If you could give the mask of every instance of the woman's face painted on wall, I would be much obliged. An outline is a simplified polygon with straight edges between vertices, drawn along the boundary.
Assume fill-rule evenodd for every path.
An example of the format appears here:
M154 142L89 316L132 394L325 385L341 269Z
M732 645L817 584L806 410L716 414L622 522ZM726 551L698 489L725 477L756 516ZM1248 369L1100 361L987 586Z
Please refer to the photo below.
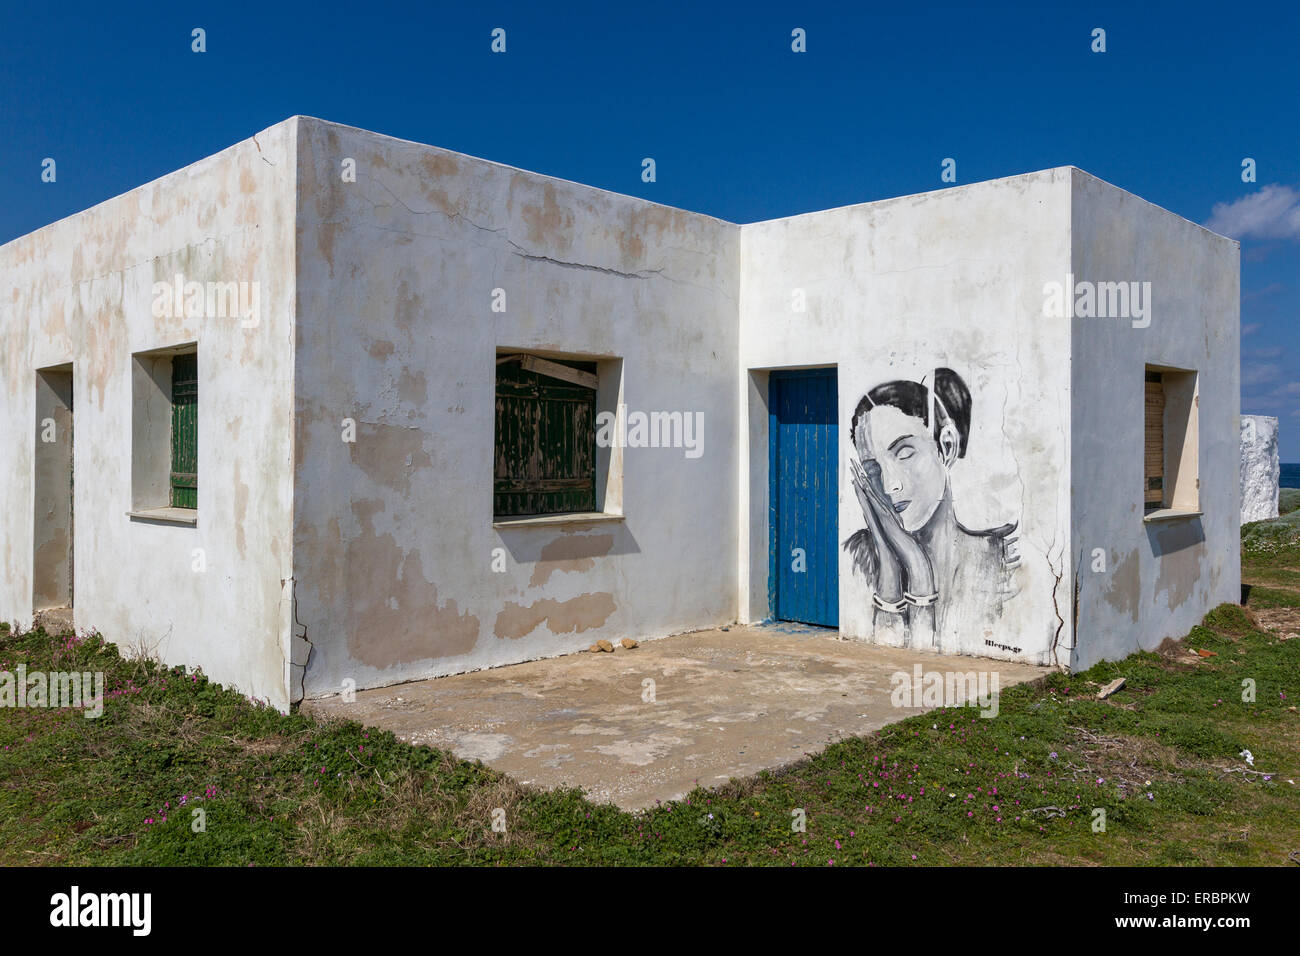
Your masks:
M860 418L853 440L863 461L874 460L880 465L883 489L907 532L915 533L926 525L946 494L948 478L947 465L929 427L919 418L908 415L892 405L876 405Z

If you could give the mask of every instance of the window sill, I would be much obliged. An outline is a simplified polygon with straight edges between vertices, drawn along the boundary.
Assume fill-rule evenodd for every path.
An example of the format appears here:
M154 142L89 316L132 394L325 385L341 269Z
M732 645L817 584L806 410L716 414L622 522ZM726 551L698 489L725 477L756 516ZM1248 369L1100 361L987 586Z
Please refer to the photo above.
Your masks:
M1159 509L1146 514L1143 519L1144 523L1151 523L1182 519L1200 518L1204 512L1197 510L1193 511L1170 509Z
M197 526L197 510L169 507L159 508L132 510L125 513L133 520L188 526Z
M549 526L592 523L597 522L620 522L625 520L625 515L602 512L588 512L586 513L575 513L494 518L492 527L498 529L535 526Z

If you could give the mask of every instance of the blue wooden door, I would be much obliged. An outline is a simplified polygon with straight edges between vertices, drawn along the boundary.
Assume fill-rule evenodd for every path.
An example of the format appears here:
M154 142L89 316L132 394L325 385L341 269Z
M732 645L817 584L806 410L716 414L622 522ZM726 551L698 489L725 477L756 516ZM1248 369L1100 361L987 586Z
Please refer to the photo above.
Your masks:
M837 369L772 371L769 381L769 435L770 525L769 595L773 616L778 619L838 627L838 551L837 547L838 483Z

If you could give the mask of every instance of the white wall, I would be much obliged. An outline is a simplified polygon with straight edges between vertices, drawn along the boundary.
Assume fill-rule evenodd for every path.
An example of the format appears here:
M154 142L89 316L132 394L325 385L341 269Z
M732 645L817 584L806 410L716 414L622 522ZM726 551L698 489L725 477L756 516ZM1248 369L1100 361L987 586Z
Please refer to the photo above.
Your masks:
M935 367L950 367L964 378L972 394L972 419L967 452L950 469L951 502L962 525L980 530L1018 521L1020 568L1008 574L1016 595L994 603L989 592L1000 582L958 572L939 589L950 609L939 637L941 650L1051 663L1058 634L1068 633L1071 605L1069 535L1069 341L1065 325L1043 323L1040 275L1065 273L1069 260L1070 170L1062 169L743 226L739 396L750 412L741 455L749 465L739 476L742 522L739 548L745 616L751 620L767 617L767 507L765 377L751 370L798 366L838 365L840 441L839 542L865 525L849 476L850 420L864 392L895 379L932 382ZM841 629L849 637L899 644L902 634L873 625L870 585L841 548L839 577ZM806 296L806 312L792 311L795 289ZM939 549L934 559L943 566L951 549Z
M438 149L314 120L300 120L299 290L295 446L295 567L298 621L310 646L304 694L337 693L347 678L364 687L572 652L608 636L647 638L736 620L736 328L739 228L716 220ZM703 455L688 460L682 448L625 449L622 521L508 529L493 528L494 362L499 347L622 360L623 397L630 410L703 412ZM357 421L357 443L342 442L342 419ZM506 312L490 310L496 287L506 291ZM356 160L356 182L343 182L343 159ZM503 574L491 570L495 548L508 556Z
M175 173L0 247L0 395L0 425L9 459L0 483L0 617L27 626L32 620L33 529L36 369L73 364L75 621L79 628L95 628L125 650L146 649L170 664L200 664L208 675L284 708L288 703L286 660L289 612L291 474L289 470L292 380L294 123L288 122ZM195 341L199 349L199 507L196 527L132 521L132 353ZM188 281L260 282L259 325L245 329L238 318L153 317L153 285L182 273ZM194 549L202 549L207 570L194 572Z
M865 521L849 478L852 413L864 393L892 379L931 382L939 366L962 376L974 400L966 454L945 468L946 495L963 527L978 531L1014 522L1018 563L992 573L954 557L982 539L972 534L931 549L943 602L938 650L1082 667L1184 634L1212 605L1238 597L1238 449L1238 246L1070 167L744 226L318 120L296 117L218 155L0 248L1 425L12 453L0 491L0 617L32 620L36 370L71 363L74 371L76 620L128 648L139 645L273 702L433 676L572 652L603 638L647 637L767 616L767 370L836 365L840 384L839 574L841 631L851 638L900 644L905 634L876 623L869 582L841 546ZM630 448L610 467L609 521L494 527L492 497L495 358L502 348L600 361L599 403L621 398L631 411L702 413L703 449ZM200 502L197 528L132 520L132 354L198 341ZM1141 520L1143 363L1198 370L1200 517L1154 526ZM1044 283L1074 276L1099 281L1152 281L1152 324L1044 315ZM190 280L260 283L259 325L246 329L236 318L154 318L153 283L180 273ZM343 441L344 419L356 422L356 442ZM1095 547L1105 552L1106 572L1093 571ZM505 290L506 311L491 309L496 289ZM207 569L191 570L199 547Z
M1094 282L1151 282L1151 321L1145 328L1118 318L1074 318L1072 325L1072 405L1073 519L1078 595L1078 642L1070 661L1078 670L1140 649L1153 650L1165 637L1182 638L1212 606L1240 600L1239 531L1239 244L1075 169L1072 229L1075 280ZM1196 371L1198 393L1198 461L1201 516L1154 523L1143 521L1144 369L1149 364ZM1092 570L1097 549L1104 557L1104 570Z

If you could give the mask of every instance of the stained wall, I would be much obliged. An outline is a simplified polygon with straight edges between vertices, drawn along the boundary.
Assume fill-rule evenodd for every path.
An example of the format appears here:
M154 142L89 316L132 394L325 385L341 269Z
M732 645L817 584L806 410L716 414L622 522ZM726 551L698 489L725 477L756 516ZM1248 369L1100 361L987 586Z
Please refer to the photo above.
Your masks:
M287 708L291 558L292 323L294 314L294 121L289 121L174 173L0 247L0 418L8 457L0 487L0 617L27 627L33 620L36 548L59 543L36 539L35 509L57 510L66 471L37 470L39 369L70 365L72 373L73 538L73 610L77 627L97 629L125 650L152 653L169 664L199 665L210 677ZM132 519L134 353L195 343L199 358L199 505L194 525ZM208 310L209 283L246 283L248 305L257 282L256 318ZM205 287L195 310L156 308L155 282L172 283L178 274Z
M736 620L735 501L737 399L733 388L737 334L739 227L717 220L439 149L303 117L299 126L298 304L294 438L296 620L307 665L296 673L306 696L339 692L348 680L365 687L574 652L604 638L647 638ZM624 448L602 520L493 527L495 366L501 350L521 350L600 362L602 402L618 399L634 412L699 412L704 427L698 456L682 448ZM345 419L355 423L355 441L345 441ZM355 181L346 181L346 160L355 163Z
M1240 245L1086 173L1073 169L1072 253L1075 282L1150 282L1150 313L1139 320L1075 316L1071 327L1072 393L1070 441L1074 466L1071 504L1078 596L1077 645L1069 661L1076 668L1156 647L1166 638L1182 638L1214 605L1240 601L1240 326ZM1148 366L1196 372L1196 450L1192 457L1199 481L1198 506L1159 520L1148 519L1143 508L1144 375ZM1166 444L1166 478L1173 456Z
M748 409L742 454L750 465L740 482L742 520L737 559L742 569L742 614L757 621L769 614L766 380L771 369L793 366L837 366L839 385L839 601L841 632L854 639L1042 663L1065 663L1070 621L1070 344L1068 323L1044 320L1042 286L1047 278L1064 276L1070 262L1071 171L1059 169L743 226L738 393ZM877 612L871 600L877 583L855 558L850 542L867 522L850 478L852 461L864 459L849 429L862 397L888 382L914 382L931 390L939 368L957 373L971 398L965 449L922 482L912 466L899 463L894 503L930 498L938 514L937 480L953 533L923 545L937 579L937 618L929 628ZM933 454L935 439L922 436L915 449Z
M319 120L296 116L250 141L0 248L0 320L8 345L0 371L13 471L0 486L0 617L31 621L35 581L36 530L36 474L37 370L72 365L75 427L75 611L78 622L287 707L290 700L574 652L602 639L643 638L769 616L766 388L773 368L836 366L839 384L838 562L841 630L849 638L1078 668L1183 634L1211 606L1238 594L1236 468L1238 446L1237 245L1070 167L743 226ZM603 448L599 457L599 515L508 524L493 520L495 362L515 350L598 363L600 407L699 416L698 447ZM960 452L900 417L922 459L893 458L881 472L901 516L917 499L935 507L923 544L936 577L935 629L900 627L873 608L874 573L861 548L867 515L849 476L869 456L848 427L864 398L910 382L932 395L938 379L961 381ZM135 353L198 342L200 502L196 526L131 519ZM1197 371L1200 514L1155 525L1141 515L1142 369L1150 364ZM1152 283L1150 324L1052 315L1045 287L1078 279ZM258 281L260 321L153 313L154 283L180 275L202 282Z

